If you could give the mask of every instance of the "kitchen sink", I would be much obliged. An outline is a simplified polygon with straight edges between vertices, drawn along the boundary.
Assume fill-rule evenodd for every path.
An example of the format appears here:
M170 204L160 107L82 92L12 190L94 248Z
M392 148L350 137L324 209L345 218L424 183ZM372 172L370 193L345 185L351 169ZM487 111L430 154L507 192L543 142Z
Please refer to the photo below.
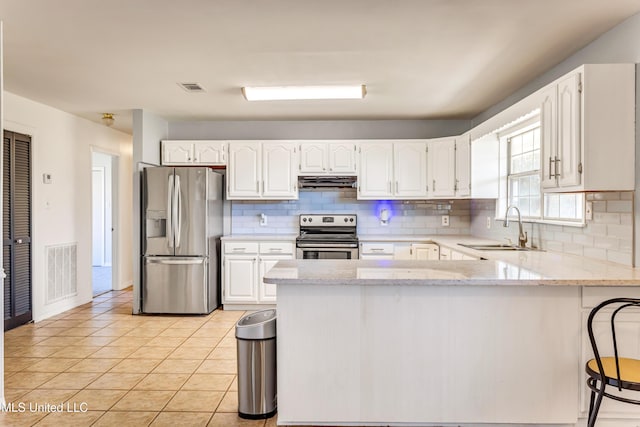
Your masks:
M512 245L504 244L458 244L461 246L477 250L489 250L512 251L523 251L540 250L535 248L525 247L520 247Z

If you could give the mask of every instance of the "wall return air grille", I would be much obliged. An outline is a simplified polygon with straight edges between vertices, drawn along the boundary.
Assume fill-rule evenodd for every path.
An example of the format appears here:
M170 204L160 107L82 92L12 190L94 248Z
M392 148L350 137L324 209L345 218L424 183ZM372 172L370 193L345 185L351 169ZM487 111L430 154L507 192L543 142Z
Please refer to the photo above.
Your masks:
M46 246L47 268L47 273L46 282L47 286L46 301L47 304L55 302L59 300L77 295L77 243L71 243L69 244L50 246Z

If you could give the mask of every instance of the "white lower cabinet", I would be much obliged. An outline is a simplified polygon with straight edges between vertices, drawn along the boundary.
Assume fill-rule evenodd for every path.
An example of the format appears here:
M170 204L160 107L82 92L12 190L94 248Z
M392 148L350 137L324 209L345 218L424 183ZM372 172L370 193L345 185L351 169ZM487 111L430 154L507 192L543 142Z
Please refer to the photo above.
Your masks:
M223 288L222 303L226 309L244 309L248 306L262 304L276 304L276 285L263 282L262 277L280 260L290 260L295 258L293 242L273 241L234 241L223 242L222 268Z
M442 260L478 260L479 258L469 255L463 253L450 248L441 246L440 248L439 259Z
M440 249L438 245L433 243L412 243L410 249L411 259L420 260L440 260Z
M365 260L372 260L381 259L394 260L394 244L387 242L367 242L361 244L360 259Z
M224 266L224 292L223 303L232 302L239 302L256 303L258 297L256 284L257 280L256 271L257 273L257 254L251 255L237 255L231 254L225 255Z

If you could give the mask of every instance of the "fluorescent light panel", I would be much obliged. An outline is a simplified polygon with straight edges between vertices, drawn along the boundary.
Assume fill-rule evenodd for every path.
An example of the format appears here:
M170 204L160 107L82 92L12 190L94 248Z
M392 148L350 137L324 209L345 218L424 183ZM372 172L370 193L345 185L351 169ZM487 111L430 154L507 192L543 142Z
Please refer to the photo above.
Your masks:
M363 99L367 91L365 85L342 85L338 86L289 86L267 87L242 87L243 94L248 101L289 100L304 100L327 99Z

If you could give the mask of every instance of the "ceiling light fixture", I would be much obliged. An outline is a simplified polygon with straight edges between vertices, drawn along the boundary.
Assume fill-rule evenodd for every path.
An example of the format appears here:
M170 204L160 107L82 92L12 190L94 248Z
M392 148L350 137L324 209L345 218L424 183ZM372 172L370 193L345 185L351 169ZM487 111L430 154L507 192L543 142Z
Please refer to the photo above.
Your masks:
M102 121L107 127L111 127L114 123L115 120L113 116L115 115L112 113L103 113L102 116Z
M290 100L306 100L329 99L362 99L366 94L366 85L340 85L338 86L287 86L265 87L243 87L242 92L245 98L249 101Z

